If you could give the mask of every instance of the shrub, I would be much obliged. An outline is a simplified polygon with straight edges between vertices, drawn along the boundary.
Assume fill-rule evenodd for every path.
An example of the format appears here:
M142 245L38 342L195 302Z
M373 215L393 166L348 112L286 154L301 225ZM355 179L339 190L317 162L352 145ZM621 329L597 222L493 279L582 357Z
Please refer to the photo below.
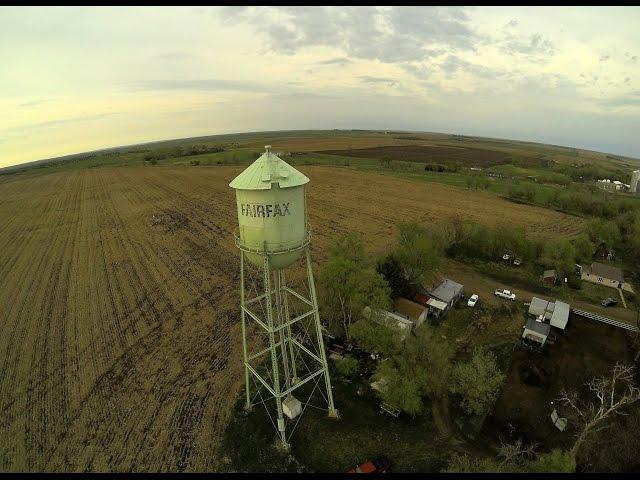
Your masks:
M346 356L336 362L336 368L339 374L345 378L353 376L357 372L359 368L359 360L350 355L346 355Z

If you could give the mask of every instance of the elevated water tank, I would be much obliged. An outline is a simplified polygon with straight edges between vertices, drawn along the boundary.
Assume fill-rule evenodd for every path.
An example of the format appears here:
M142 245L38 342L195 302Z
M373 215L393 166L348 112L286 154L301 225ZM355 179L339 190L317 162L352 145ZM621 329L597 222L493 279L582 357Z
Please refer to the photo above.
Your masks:
M630 184L630 188L631 192L638 194L640 194L640 170L632 171L632 175Z
M257 266L262 266L264 257L257 252L266 253L269 257L270 267L275 270L285 268L296 260L302 253L301 247L308 240L307 235L305 193L305 185L310 179L269 151L271 146L265 146L266 152L234 179L229 185L236 190L236 197L239 228L239 245L246 253L247 259Z

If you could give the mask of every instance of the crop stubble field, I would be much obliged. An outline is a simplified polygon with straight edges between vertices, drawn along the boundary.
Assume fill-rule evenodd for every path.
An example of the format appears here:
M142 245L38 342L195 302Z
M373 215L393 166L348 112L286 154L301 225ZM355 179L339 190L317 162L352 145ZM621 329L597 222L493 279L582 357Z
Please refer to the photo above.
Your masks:
M237 304L238 255L231 239L236 220L234 192L226 185L243 167L142 167L77 170L0 178L0 471L66 470L167 471L216 470L219 460L214 453L242 383L240 328ZM330 238L349 229L362 232L372 253L380 253L395 239L395 225L404 219L427 222L457 214L483 223L524 225L532 235L577 234L583 220L549 210L510 203L492 195L332 167L302 167L302 171L312 179L308 194L310 221L314 235L314 260L319 262Z

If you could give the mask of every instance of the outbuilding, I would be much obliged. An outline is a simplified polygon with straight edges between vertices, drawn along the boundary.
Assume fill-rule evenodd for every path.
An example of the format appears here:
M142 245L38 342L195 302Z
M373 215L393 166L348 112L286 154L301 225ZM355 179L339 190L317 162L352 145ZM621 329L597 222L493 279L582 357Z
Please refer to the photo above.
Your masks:
M393 309L394 307L394 313L398 313L410 319L414 322L414 326L416 327L423 323L427 316L428 312L427 308L415 302L413 302L405 298L399 297L394 302Z
M436 318L440 317L441 315L445 313L448 308L447 303L441 301L434 298L430 298L427 302L427 306L428 314Z
M556 270L551 269L553 270L545 270L541 276L541 283L545 286L551 287L555 285L557 281L557 275Z
M399 313L390 312L385 310L380 310L371 314L371 308L366 306L363 312L364 317L389 328L399 331L401 336L403 339L411 332L414 327L414 321L408 317Z
M446 303L449 308L454 306L456 302L460 299L463 294L463 285L449 279L445 279L439 286L430 293L431 297L442 302Z
M541 321L537 320L533 318L529 318L524 326L524 330L522 335L522 339L525 343L529 343L535 346L541 347L544 346L551 329L550 325Z

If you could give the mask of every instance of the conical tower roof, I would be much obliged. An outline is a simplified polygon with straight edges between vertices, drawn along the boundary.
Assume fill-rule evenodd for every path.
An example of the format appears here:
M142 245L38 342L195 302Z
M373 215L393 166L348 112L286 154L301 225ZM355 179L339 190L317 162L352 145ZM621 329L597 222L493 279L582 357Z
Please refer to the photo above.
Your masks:
M288 164L270 151L271 146L267 144L265 153L261 156L234 179L229 186L235 189L248 190L266 190L271 189L273 183L278 183L280 188L288 188L303 185L309 182L309 178Z

